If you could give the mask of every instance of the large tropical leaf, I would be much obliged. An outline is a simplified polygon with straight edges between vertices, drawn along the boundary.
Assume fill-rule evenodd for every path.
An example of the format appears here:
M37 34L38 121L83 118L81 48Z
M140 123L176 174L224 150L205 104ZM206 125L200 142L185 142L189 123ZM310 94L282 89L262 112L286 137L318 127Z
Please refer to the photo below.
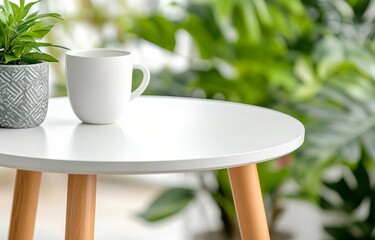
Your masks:
M140 215L143 219L152 222L160 220L166 218L175 214L179 212L189 204L195 197L195 191L191 189L185 188L172 188L163 192L151 203L146 211Z
M177 29L177 23L169 20L159 15L153 15L146 19L140 17L136 19L135 23L136 23L132 31L139 36L146 40L159 46L160 47L170 51L174 51L176 43L175 37Z
M312 194L316 194L321 182L321 175L323 170L328 166L335 164L345 164L354 166L358 163L362 156L361 148L366 152L375 163L375 84L367 81L363 84L358 81L351 79L350 82L357 87L365 86L361 96L357 97L356 92L352 93L332 84L324 88L317 98L307 103L297 105L297 108L304 117L310 119L306 126L306 141L297 157L298 160L293 168L293 172L305 190ZM341 78L342 83L347 81Z

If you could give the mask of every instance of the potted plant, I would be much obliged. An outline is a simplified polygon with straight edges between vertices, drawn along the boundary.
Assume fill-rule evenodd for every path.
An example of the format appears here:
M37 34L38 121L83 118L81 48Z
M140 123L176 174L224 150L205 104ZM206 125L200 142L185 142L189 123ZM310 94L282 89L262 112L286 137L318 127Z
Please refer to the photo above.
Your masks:
M18 5L8 0L4 0L3 5L0 5L0 127L7 128L26 128L38 126L42 123L46 116L48 104L48 83L49 67L48 62L57 62L57 59L41 51L41 47L63 47L40 41L54 26L57 21L62 19L60 15L56 13L49 13L39 14L38 11L29 14L30 9L39 1L29 3L25 5L25 0L20 0Z

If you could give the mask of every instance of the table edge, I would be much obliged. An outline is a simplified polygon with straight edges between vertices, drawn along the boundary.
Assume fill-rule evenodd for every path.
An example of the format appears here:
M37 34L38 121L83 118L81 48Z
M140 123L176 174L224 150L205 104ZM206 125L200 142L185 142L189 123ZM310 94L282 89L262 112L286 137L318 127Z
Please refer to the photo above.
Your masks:
M76 174L99 174L120 175L168 173L204 171L223 169L252 164L264 162L284 156L296 150L304 143L304 132L301 136L287 143L270 149L265 149L255 152L247 153L243 153L225 156L205 158L187 159L176 161L171 161L167 160L161 161L113 162L103 161L94 162L67 160L55 159L52 161L49 159L25 157L4 154L0 154L2 160L0 166L8 168L18 169L42 172ZM138 170L140 164L143 164L143 171ZM19 158L23 158L22 164L18 164ZM29 165L24 163L28 160L32 160ZM200 167L203 161L206 167ZM164 166L160 170L160 165ZM254 160L249 161L250 157ZM17 162L13 160L18 159Z

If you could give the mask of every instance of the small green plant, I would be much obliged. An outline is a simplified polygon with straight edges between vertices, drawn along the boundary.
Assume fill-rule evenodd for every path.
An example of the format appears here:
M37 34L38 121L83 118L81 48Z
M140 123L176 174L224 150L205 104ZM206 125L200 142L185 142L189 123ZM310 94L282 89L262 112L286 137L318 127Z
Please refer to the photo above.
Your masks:
M42 39L55 25L57 20L62 20L62 17L56 13L47 13L41 14L37 11L29 14L30 8L42 0L29 3L25 5L25 0L20 0L18 5L8 0L4 0L4 5L0 5L0 64L14 65L19 64L30 64L37 63L41 61L56 62L59 60L48 54L44 53L39 49L42 47L57 47L67 49L60 46L45 42L37 41Z

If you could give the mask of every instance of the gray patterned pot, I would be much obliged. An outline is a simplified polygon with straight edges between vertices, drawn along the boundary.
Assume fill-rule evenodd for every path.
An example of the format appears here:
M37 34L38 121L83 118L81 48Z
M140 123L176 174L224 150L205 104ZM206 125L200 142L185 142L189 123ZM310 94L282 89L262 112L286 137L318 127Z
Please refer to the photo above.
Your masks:
M48 82L49 72L49 66L47 62L42 62L37 64L23 65L0 65L0 127L5 128L26 128L35 127L41 124L44 120L46 116L48 105L48 90L49 86Z

